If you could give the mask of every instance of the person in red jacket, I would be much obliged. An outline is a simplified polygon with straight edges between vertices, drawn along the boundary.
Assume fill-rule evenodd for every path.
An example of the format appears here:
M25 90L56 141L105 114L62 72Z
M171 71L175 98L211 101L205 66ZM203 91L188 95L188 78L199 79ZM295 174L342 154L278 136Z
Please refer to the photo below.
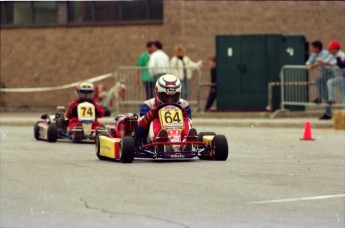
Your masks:
M78 118L78 105L83 102L87 102L93 104L95 113L93 113L93 109L91 108L86 110L85 108L84 113L86 112L89 116L93 116L96 118L95 119L92 124L92 129L96 129L97 127L101 126L101 123L97 121L97 118L100 118L104 116L104 110L94 99L95 87L92 83L88 82L81 82L76 88L76 93L78 98L70 103L67 112L66 116L69 120L68 129L71 130L75 128L80 126L81 128L81 124Z

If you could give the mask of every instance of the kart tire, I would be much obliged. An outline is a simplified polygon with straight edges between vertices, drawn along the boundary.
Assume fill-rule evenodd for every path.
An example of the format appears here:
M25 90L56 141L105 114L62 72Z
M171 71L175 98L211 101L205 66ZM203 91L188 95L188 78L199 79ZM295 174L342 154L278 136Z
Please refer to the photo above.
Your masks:
M96 155L99 159L100 160L104 160L107 158L105 157L100 155L100 142L99 138L100 136L104 136L109 137L109 135L105 132L99 132L96 137L95 142L95 147Z
M223 135L216 135L213 140L214 148L213 147L215 156L214 159L215 160L219 161L223 161L227 160L228 154L228 145L226 137Z
M216 133L214 132L199 132L198 135L198 141L201 142L203 141L202 137L203 139L203 136L208 135L216 135Z
M35 123L34 126L34 136L36 140L40 140L39 136L39 132L40 130L38 124L41 122L39 121Z
M58 129L56 125L54 124L50 124L48 125L47 134L47 138L48 142L56 142L58 137Z
M120 151L121 155L120 157L120 161L124 163L132 163L134 159L135 153L135 143L133 137L126 136L121 139L121 147Z

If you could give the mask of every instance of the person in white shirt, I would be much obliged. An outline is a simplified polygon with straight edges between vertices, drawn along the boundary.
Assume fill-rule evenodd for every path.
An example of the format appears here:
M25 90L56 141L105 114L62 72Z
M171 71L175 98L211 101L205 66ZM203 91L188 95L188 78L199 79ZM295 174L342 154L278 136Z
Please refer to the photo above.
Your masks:
M154 41L152 46L153 50L153 52L150 57L150 59L148 63L148 69L150 74L154 76L154 80L156 81L159 77L165 74L169 73L169 66L170 66L169 62L169 58L167 54L162 50L163 45L162 44L160 41Z
M333 77L333 71L327 66L328 60L329 62L330 55L328 51L323 49L323 44L319 41L315 41L311 43L311 51L312 53L306 63L306 67L309 73L310 73L312 69L316 69L316 68L320 70L321 75L315 80L317 89L317 98L313 101L317 104L321 103L323 100L326 101L328 100L327 85L326 87L327 80L328 80Z
M174 52L175 51L174 55L176 55L170 60L171 73L179 78L181 82L183 87L182 94L182 98L184 99L188 99L189 97L189 85L188 81L192 78L192 71L201 67L202 63L201 59L197 62L193 62L189 57L185 55L186 50L184 46L182 45L177 45L176 44Z

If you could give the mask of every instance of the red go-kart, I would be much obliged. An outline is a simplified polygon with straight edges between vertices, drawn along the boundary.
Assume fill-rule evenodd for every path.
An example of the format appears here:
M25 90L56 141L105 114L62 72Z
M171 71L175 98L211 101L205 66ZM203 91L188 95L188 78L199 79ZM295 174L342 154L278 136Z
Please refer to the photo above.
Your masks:
M216 160L223 161L227 160L228 154L228 144L225 135L217 135L213 132L201 132L197 135L195 140L189 141L181 141L181 133L184 127L182 110L181 105L169 103L157 107L158 111L161 128L168 132L168 139L163 142L155 142L145 143L145 140L138 140L136 136L136 130L138 123L138 115L129 113L130 114L119 115L115 117L115 126L106 133L102 132L97 135L95 144L97 157L101 160L108 159L113 159L118 160L124 163L131 163L136 158L167 159L188 159L196 157L205 160ZM184 150L189 143L189 150Z
M59 139L68 139L73 141L71 142L89 142L94 143L96 135L100 132L105 131L104 127L102 126L95 129L92 127L95 120L96 120L95 111L95 106L91 103L87 102L83 102L77 105L78 120L81 122L78 126L73 129L68 129L68 124L69 120L65 117L66 115L64 106L58 106L55 114L47 115L49 114L43 114L41 117L42 120L38 121L34 126L34 137L38 140L45 140L49 142L55 142Z

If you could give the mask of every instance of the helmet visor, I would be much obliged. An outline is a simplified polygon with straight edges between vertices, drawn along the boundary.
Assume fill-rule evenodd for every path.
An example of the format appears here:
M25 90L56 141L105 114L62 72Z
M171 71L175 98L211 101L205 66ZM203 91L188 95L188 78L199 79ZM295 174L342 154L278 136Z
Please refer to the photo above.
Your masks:
M84 92L78 91L77 94L80 101L92 101L94 96L94 92L90 91L91 92Z
M180 94L181 93L177 92L174 94L168 95L167 93L163 92L159 92L158 95L158 99L163 103L177 103L180 99Z

